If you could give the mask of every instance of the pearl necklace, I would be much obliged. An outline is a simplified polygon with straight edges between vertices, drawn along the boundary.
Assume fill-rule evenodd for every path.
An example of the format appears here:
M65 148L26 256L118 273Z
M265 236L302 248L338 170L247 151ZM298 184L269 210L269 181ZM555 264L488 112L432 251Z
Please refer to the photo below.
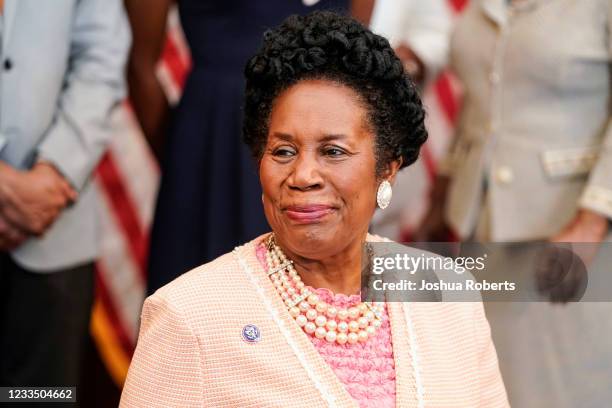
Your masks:
M331 343L335 342L339 344L365 342L374 335L382 323L383 302L363 302L356 306L345 309L332 306L322 300L315 294L306 288L295 268L292 261L288 260L271 235L267 243L266 261L268 266L268 275L292 316L303 331L320 339L324 339Z

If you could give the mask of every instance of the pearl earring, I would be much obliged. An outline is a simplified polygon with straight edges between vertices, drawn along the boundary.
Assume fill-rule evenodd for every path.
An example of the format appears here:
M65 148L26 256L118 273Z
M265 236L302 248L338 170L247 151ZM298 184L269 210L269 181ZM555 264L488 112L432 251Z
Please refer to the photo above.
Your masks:
M392 189L391 185L388 180L383 180L379 186L377 192L377 202L379 209L383 209L387 208L391 201L392 195Z

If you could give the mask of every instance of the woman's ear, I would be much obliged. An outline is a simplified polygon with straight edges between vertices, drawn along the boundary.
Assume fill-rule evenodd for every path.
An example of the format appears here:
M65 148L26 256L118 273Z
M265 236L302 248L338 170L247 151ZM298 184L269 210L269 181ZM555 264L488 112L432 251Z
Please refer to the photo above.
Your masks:
M383 173L383 179L387 180L392 184L394 183L395 179L397 173L401 167L403 161L403 157L399 157L399 158L388 163L384 172Z

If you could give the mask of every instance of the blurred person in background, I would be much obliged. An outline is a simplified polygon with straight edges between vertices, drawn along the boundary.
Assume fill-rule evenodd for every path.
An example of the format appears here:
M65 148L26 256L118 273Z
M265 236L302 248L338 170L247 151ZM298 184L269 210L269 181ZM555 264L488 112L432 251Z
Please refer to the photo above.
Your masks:
M409 0L405 1L387 0L376 0L369 25L373 31L388 38L403 63L407 73L418 83L422 85L427 80L434 79L439 71L445 66L447 61L449 40L452 23L448 5L446 0L431 0L427 1Z
M148 293L152 292L186 271L231 250L235 245L255 237L266 231L266 222L262 212L261 191L250 154L240 141L242 114L241 108L244 82L243 63L259 46L263 29L277 25L290 14L303 14L316 9L328 9L346 12L352 7L354 14L363 14L363 5L357 0L351 6L349 0L274 0L262 2L239 0L213 1L181 0L177 2L182 26L191 52L192 66L178 107L168 128L168 102L156 75L156 68L163 46L168 11L174 0L125 0L134 33L134 42L129 65L130 100L143 130L161 164L161 182L151 235L148 268Z
M610 121L612 41L612 2L608 0L476 0L471 3L459 20L451 41L451 67L464 85L464 99L456 138L432 193L432 206L418 236L419 240L444 240L450 227L461 239L501 242L525 242L536 241L601 243L609 240L609 220L612 216L612 126ZM528 304L488 304L487 310L511 404L518 406L558 407L607 406L612 396L612 351L609 346L612 335L609 303L576 303L565 305L532 303ZM500 268L514 264L509 258L496 265ZM606 252L602 251L596 263L602 264Z
M130 42L129 27L121 0L68 0L62 1L0 0L1 71L0 76L0 386L77 386L82 348L87 337L94 282L94 262L97 250L96 197L89 179L110 138L109 117L113 109L124 97L124 69Z
M377 0L373 8L370 26L373 31L388 38L396 53L404 65L406 71L425 92L430 91L428 85L432 84L447 63L450 34L452 27L452 18L448 0L430 0L426 1L414 0ZM426 190L424 186L428 179L424 163L420 161L398 175L394 200L386 211L377 211L372 221L372 232L399 239L406 225L407 212L413 212L417 206L417 197L426 197ZM429 138L443 137L434 128Z

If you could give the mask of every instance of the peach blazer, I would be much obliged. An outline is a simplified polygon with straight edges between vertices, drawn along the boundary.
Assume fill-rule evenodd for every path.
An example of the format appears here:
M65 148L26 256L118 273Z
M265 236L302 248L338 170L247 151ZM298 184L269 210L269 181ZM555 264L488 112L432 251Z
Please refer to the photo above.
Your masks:
M139 339L121 398L120 407L358 407L355 402L307 336L291 317L256 257L255 248L262 236L209 263L192 270L156 292L144 304ZM396 375L397 407L508 407L508 403L487 321L481 303L389 303L388 310L391 326ZM249 323L260 329L261 337L258 342L250 343L243 340L241 331ZM368 240L381 240L370 235Z

